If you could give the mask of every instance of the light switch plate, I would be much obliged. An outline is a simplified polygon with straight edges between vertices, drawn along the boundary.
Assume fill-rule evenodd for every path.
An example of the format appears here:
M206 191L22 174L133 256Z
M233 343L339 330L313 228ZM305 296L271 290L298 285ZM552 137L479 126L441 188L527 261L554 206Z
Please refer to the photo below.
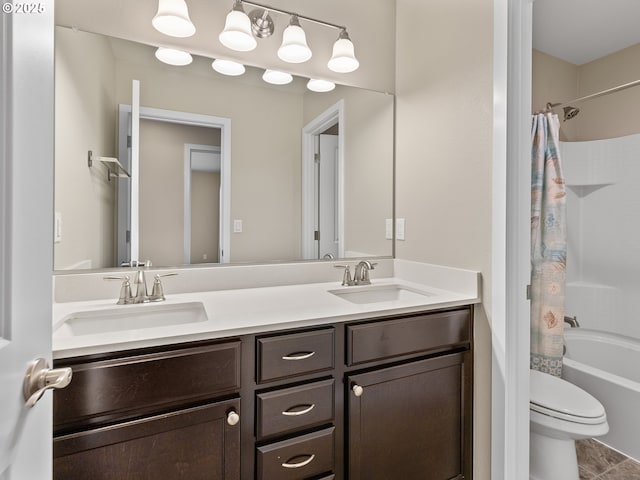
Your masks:
M396 221L396 239L404 241L405 239L405 219L403 218L397 218Z
M236 233L242 233L243 229L243 221L240 219L235 219L233 223L233 232Z

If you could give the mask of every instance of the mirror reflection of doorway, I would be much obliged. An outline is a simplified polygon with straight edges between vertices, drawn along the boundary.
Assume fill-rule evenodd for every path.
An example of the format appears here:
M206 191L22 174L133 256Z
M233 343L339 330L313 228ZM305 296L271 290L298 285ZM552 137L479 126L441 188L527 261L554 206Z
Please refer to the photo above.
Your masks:
M322 134L318 135L317 141L318 145L318 154L316 164L316 223L318 235L316 237L317 258L338 258L339 254L338 211L337 193L338 189L338 125L336 124Z
M120 225L138 225L138 260L144 262L149 260L156 265L176 265L196 263L228 263L230 258L228 219L230 214L230 121L224 118L141 107L139 124L138 209L133 211L133 202L125 198L133 189L127 187L127 181L118 185L125 190L119 193L118 218L123 219L129 215L130 223L118 221L118 258L120 266L130 261L132 246L125 243L131 238ZM131 110L121 105L120 114L119 150L122 158L132 158L126 152L131 150L128 145L126 131Z

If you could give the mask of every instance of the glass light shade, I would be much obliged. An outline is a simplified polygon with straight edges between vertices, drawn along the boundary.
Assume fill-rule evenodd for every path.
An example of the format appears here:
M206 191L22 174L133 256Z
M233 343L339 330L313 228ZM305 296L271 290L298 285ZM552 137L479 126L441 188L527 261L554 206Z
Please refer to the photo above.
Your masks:
M355 71L359 66L359 62L356 58L354 52L354 46L347 34L343 32L333 46L333 51L332 56L328 63L328 68L333 71L339 73L347 73Z
M238 10L236 6L227 16L224 30L220 33L219 38L220 42L225 46L236 51L250 51L256 48L257 42L253 36L251 30L251 23L249 18L240 5Z
M262 77L264 81L271 84L280 85L284 85L292 82L293 78L291 74L284 72L273 70L266 70Z
M307 88L312 91L321 93L326 92L332 91L335 87L334 83L329 81L318 79L310 79L307 84Z
M245 73L245 68L243 64L234 61L219 59L217 59L212 62L212 68L219 73L230 76L237 76L241 75Z
M284 30L282 43L277 53L278 57L282 60L289 63L302 63L308 60L312 57L312 52L306 41L306 35L304 31L300 26L296 16L291 19L289 26Z
M154 28L165 35L182 38L192 36L196 30L194 25L189 18L188 9L185 0L159 0L158 6L158 10L155 16L152 20L152 24Z
M180 50L170 48L160 47L155 52L156 58L164 63L171 65L178 66L182 66L189 65L193 59L191 55L187 52Z

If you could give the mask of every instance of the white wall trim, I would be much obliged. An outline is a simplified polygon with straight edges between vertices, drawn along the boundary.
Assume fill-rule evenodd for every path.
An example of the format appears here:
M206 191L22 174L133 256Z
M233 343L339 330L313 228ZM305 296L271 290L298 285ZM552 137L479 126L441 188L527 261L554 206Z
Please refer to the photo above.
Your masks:
M184 144L184 211L183 264L191 264L191 173L192 171L191 158L192 151L205 151L220 154L221 150L219 147L209 145L189 144ZM219 217L219 242L218 254L221 259L221 250L220 245L222 245L223 237L225 234L223 231L223 220L221 214ZM220 170L221 180L222 178L222 171L224 167L221 160ZM227 193L220 189L220 199ZM228 230L225 235L229 235Z
M530 203L530 145L532 0L494 0L494 149L493 202L492 290L492 479L501 480L511 479L524 480L529 479L529 304L526 298L526 286L529 282Z
M338 251L339 258L344 258L345 239L344 218L344 145L345 132L344 111L344 100L340 100L303 127L302 136L302 235L302 259L311 259L315 258L313 233L314 229L314 158L315 148L314 137L338 122L338 236L339 240Z

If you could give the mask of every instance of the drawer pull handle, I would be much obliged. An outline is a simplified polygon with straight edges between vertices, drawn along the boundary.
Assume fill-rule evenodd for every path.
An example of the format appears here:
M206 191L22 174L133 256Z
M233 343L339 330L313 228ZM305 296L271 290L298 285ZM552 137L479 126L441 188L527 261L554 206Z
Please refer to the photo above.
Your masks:
M314 350L310 352L303 352L286 355L281 358L284 360L302 360L307 359L315 355L315 354Z
M301 462L297 463L287 463L289 462L282 463L282 467L291 469L304 467L313 461L315 457L315 454L313 454L309 456L309 458Z
M298 416L303 415L308 413L315 408L315 404L312 404L306 408L302 410L295 411L287 410L282 412L282 415L289 416Z
M364 390L362 386L355 384L354 386L353 384L352 390L355 396L358 397L362 396Z
M234 426L239 423L240 418L239 414L233 410L228 413L227 418L227 422L230 426Z

